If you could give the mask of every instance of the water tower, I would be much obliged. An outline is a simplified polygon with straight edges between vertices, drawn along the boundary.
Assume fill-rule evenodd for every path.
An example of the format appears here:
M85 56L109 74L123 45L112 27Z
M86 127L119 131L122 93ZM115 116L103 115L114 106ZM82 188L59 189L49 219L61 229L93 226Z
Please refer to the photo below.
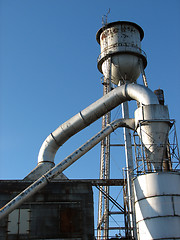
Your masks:
M141 42L144 36L144 33L141 27L134 23L125 21L120 21L116 22L112 22L107 24L98 31L96 37L97 41L100 45L101 49L101 53L98 59L98 68L101 73L103 73L104 77L107 78L109 77L109 69L111 69L111 82L117 85L122 82L122 83L127 82L135 82L141 73L141 69L145 69L147 62L146 55L141 48ZM109 63L109 59L111 59L111 63Z
M104 95L108 93L114 87L128 83L135 83L142 72L144 82L144 85L147 86L146 76L145 75L144 70L147 65L146 53L141 48L141 42L144 36L144 32L140 26L132 22L121 21L105 24L97 33L96 38L101 48L101 53L98 58L98 68L104 77L103 86L104 92L103 90ZM106 238L108 237L109 219L109 200L103 197L102 193L100 191L99 198L98 230L98 234L99 240L102 234ZM131 183L132 179L131 173L133 168L133 164L131 136L130 130L124 127L124 134L126 157L128 187L129 191L129 200L133 194ZM101 142L100 177L105 179L109 178L110 172L110 138L109 136ZM129 118L128 102L122 103L122 118ZM102 128L106 127L110 122L110 113L109 113L102 117ZM104 187L104 191L109 195L109 187ZM131 213L132 211L132 204L130 200L129 204ZM135 221L131 215L131 222ZM104 223L102 222L102 218L104 219Z
M97 40L101 47L101 54L98 60L98 68L103 75L104 96L99 99L69 119L48 135L40 148L37 167L20 182L0 182L3 191L0 195L0 239L39 239L40 227L42 231L43 239L94 239L93 226L92 194L88 184L98 187L105 186L99 196L98 232L97 240L109 239L108 233L109 227L109 186L113 181L109 180L110 159L109 154L110 142L109 135L119 127L124 127L124 142L126 158L127 175L125 179L115 179L119 186L123 184L128 190L125 196L128 207L128 224L125 234L121 239L143 240L170 239L180 239L180 175L178 171L180 164L180 157L176 134L171 145L169 130L172 130L174 123L169 117L168 108L164 104L161 91L155 93L148 88L144 70L147 64L146 55L141 49L140 43L143 38L143 30L135 23L121 21L104 25L97 33ZM85 185L80 187L83 183L72 182L68 179L62 179L58 177L66 169L101 141L101 158L100 179L88 179ZM102 125L103 129L55 166L54 159L57 151L68 139L97 120L103 116ZM122 118L110 122L110 111L122 104ZM134 111L134 117L129 119L128 101L135 100L138 108ZM129 129L133 130L139 140L139 144L133 143L134 149L141 149L132 154L131 134ZM142 74L144 86L136 83L136 79ZM42 188L51 183L49 198L47 196L47 187L43 193ZM33 229L37 232L38 238L34 236ZM133 159L134 157L136 165L134 169ZM127 214L124 207L122 213ZM102 198L102 193L107 197ZM173 162L173 156L177 160ZM12 192L14 197L10 196Z
M180 180L180 176L175 168L167 168L163 166L164 162L172 161L167 159L167 152L170 145L168 141L168 132L172 125L170 121L167 107L157 103L144 106L137 101L138 108L135 112L136 131L141 141L141 163L143 167L135 177L134 173L131 134L129 129L124 128L124 137L126 158L127 176L127 184L128 190L127 197L129 200L130 224L131 231L129 236L133 239L147 240L148 239L174 239L180 237L180 230L179 232L180 220L179 207L180 191L179 184ZM148 86L144 70L147 65L146 55L141 48L141 43L144 33L141 27L134 23L125 21L120 21L105 24L97 33L96 38L101 48L101 53L98 59L98 68L104 77L104 95L114 88L127 84L136 85L136 81L142 73L143 83L147 88ZM103 198L101 192L99 195L99 204L98 227L97 239L108 239L109 221L109 203L107 198ZM109 175L110 159L109 153L110 145L110 140L107 136L101 145L101 159L100 178L108 179ZM129 119L129 113L127 101L122 104L122 118ZM102 127L103 128L110 123L110 112L107 115L103 116ZM109 188L104 188L104 192L109 193ZM134 93L134 98L139 93Z

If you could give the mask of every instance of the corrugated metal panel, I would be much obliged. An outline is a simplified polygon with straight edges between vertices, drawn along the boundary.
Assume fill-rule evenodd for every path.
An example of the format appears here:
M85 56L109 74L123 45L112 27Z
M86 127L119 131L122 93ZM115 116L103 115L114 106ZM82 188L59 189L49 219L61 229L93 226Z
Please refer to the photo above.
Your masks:
M73 233L79 235L77 234L81 234L82 230L82 225L80 224L82 220L81 213L80 209L76 208L68 207L69 208L65 207L67 208L62 208L60 211L60 228L62 233L68 236L69 235L71 235Z

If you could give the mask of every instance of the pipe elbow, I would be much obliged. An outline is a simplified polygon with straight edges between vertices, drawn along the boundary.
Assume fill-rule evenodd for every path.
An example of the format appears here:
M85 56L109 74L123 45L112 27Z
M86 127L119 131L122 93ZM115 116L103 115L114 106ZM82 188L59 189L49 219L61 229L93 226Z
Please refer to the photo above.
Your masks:
M92 123L122 103L131 100L135 100L141 103L141 105L159 104L158 100L155 94L148 88L141 85L135 84L126 84L128 85L123 85L116 88L92 104L81 112L70 119L63 124L58 127L53 133L49 135L43 143L39 152L38 160L38 164L44 162L54 162L55 155L60 146L65 142L72 136Z
M127 84L123 86L125 87L125 93L127 98L131 97L130 98L135 100L139 102L143 105L158 104L159 104L159 102L156 95L155 95L153 91L146 87L138 84Z
M53 137L53 136L51 133L45 140L42 145L39 152L38 159L38 164L42 163L43 162L50 162L54 163L54 161L55 155L57 151L59 148L59 146Z

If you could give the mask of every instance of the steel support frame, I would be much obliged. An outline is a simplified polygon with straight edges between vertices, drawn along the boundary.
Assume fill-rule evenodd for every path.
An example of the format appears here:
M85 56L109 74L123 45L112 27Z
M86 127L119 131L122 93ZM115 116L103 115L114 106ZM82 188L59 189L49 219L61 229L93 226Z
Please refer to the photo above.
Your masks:
M103 238L104 239L108 239L109 231L109 200L107 196L109 195L109 186L102 186L102 188L105 193L105 196L100 190L99 193L98 216L97 237L98 240L100 240L102 236ZM106 179L106 180L110 178L110 135L109 135L101 141L101 146L100 167L100 179ZM111 58L107 59L107 63L109 67L108 76L104 77L103 88L103 96L110 92L111 90ZM107 114L102 117L102 129L103 129L110 123L111 119L111 114L109 111Z

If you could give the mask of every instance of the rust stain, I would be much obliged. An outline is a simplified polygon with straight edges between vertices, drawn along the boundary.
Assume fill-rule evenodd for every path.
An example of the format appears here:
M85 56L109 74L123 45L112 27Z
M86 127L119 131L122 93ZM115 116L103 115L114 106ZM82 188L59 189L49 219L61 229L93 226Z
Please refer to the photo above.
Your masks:
M80 213L81 213L79 209L75 208L62 208L60 212L60 219L61 217L60 226L61 231L62 233L70 235L68 234L76 233L76 234L81 232L81 228L80 219L81 221Z
M104 31L101 35L101 39L102 41L107 38L107 37L111 35L112 36L117 33L118 33L118 28L114 28L116 27L109 29L108 29Z
M106 30L105 33L104 31L101 35L101 40L105 40L103 39L107 38L108 34Z

